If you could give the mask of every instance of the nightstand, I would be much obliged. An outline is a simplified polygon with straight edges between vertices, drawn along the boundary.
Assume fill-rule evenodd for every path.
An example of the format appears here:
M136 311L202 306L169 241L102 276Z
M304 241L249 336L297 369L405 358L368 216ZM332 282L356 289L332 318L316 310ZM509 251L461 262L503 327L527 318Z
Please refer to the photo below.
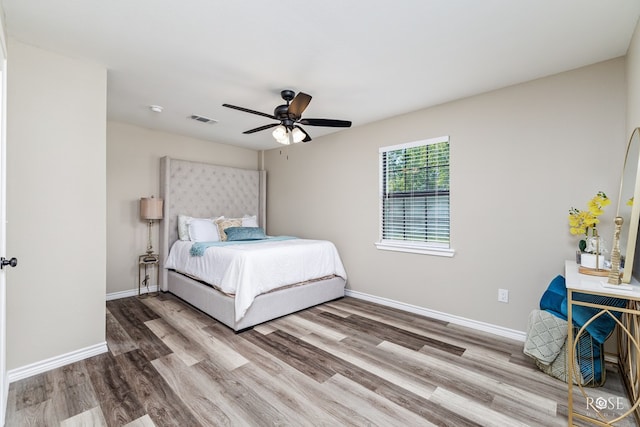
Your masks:
M155 296L159 294L159 254L145 254L139 256L138 267L138 297ZM151 295L150 288L152 285L150 271L155 269L156 277L155 283L156 289L155 295ZM145 287L147 291L145 294L141 294L141 287Z

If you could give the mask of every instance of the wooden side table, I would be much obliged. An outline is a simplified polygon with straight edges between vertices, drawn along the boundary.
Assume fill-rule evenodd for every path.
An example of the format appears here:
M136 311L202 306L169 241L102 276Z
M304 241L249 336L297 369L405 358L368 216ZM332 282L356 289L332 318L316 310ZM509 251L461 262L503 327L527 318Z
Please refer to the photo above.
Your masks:
M155 296L159 294L159 254L145 254L139 256L138 265L138 297ZM156 288L155 294L151 295L150 289L151 283L151 279L150 270L155 269L156 275L155 273L156 278L155 282ZM141 287L145 287L147 291L145 294L141 294Z

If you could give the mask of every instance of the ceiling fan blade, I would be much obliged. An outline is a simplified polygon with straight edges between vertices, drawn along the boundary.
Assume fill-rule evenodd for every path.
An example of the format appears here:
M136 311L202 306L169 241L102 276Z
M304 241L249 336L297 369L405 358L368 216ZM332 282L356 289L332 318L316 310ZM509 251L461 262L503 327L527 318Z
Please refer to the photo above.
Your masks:
M275 124L270 124L258 127L258 128L251 129L243 132L243 134L250 134L264 130L278 126L281 123L273 123Z
M229 104L222 104L222 106L229 108L230 108L245 112L262 116L276 120L278 119L274 116L270 114L260 112L242 107L236 106Z
M305 136L305 138L301 141L304 142L308 142L312 141L312 140L308 133L301 127L297 125L295 125L294 128L296 128L303 132Z
M308 119L303 119L299 121L300 124L307 125L315 126L336 127L351 127L352 122L350 121L330 119L306 118Z
M305 109L306 109L312 98L311 96L302 92L299 92L290 104L288 109L289 117L293 119L297 119L300 118Z

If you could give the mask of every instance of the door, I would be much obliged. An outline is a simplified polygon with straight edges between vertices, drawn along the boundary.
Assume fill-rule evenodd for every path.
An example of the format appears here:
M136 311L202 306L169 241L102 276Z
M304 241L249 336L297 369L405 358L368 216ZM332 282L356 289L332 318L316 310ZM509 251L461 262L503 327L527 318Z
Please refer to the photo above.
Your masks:
M2 20L0 20L0 138L0 425L4 425L8 392L8 384L6 376L6 284L5 272L7 265L15 266L16 263L5 260L6 252L6 90L7 86L6 71L6 40Z

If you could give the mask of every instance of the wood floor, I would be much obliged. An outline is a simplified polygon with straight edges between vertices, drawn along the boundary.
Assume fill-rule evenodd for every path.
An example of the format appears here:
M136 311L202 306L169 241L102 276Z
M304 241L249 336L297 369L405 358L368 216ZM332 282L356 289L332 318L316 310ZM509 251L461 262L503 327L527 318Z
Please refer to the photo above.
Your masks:
M16 382L10 385L6 426L264 426L271 425L326 426L354 425L359 426L567 426L566 384L540 372L522 352L522 343L348 297L272 321L238 334L171 295L165 294L152 298L128 298L107 302L107 339L110 352ZM604 399L623 394L615 370L609 372L607 387L591 390ZM589 410L585 398L575 393L576 409Z

